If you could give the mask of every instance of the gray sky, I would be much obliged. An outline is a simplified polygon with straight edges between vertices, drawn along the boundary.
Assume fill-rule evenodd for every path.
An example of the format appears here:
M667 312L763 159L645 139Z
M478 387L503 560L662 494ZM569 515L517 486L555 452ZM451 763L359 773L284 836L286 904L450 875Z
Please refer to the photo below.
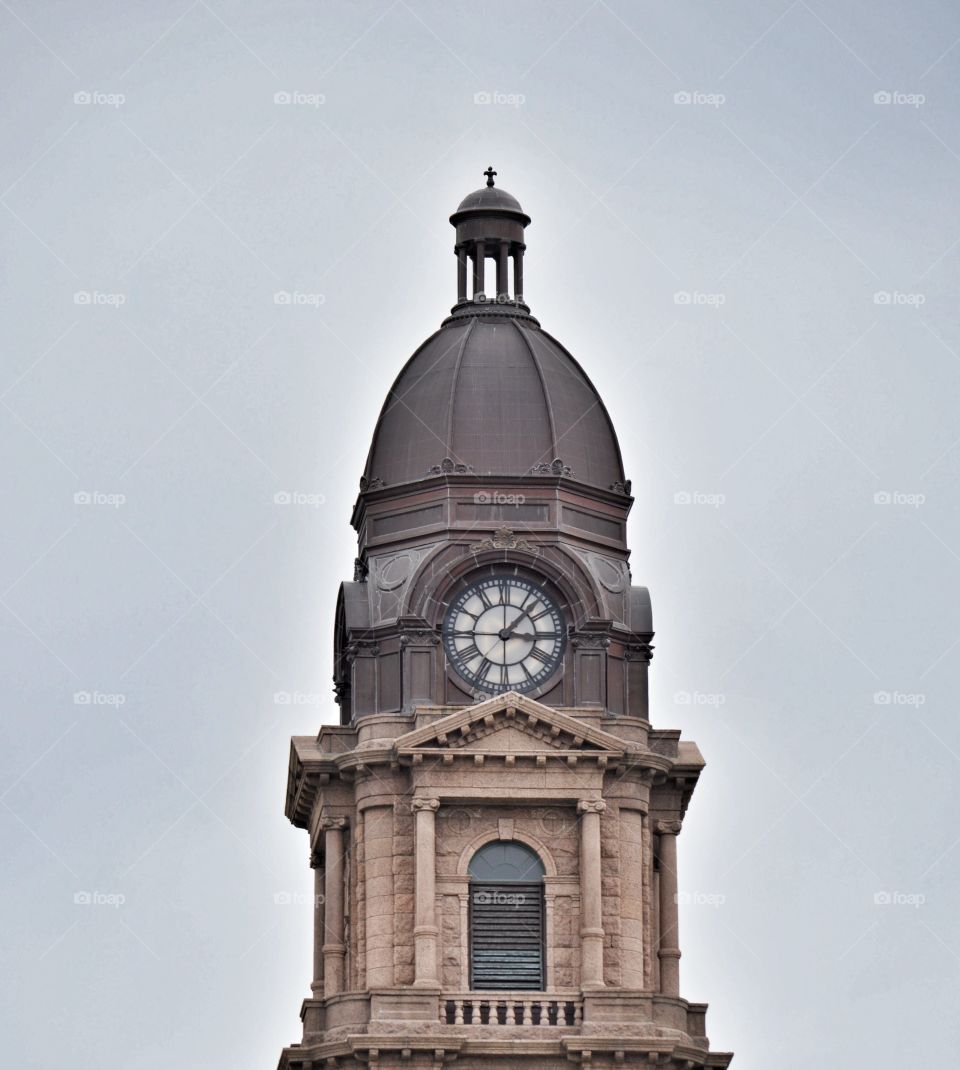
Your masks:
M349 516L375 417L396 371L456 298L449 214L490 162L530 214L525 290L536 315L581 361L609 405L637 500L630 524L634 579L651 587L657 631L652 719L697 740L709 762L680 840L682 992L709 1003L713 1046L735 1050L738 1070L938 1063L957 1045L960 732L951 682L960 667L957 578L960 567L958 241L960 11L950 3L505 3L32 2L0 3L3 378L2 729L0 752L4 1054L9 1065L135 1068L264 1068L299 1034L298 1010L311 972L308 844L282 817L289 739L335 717L330 688L333 599L355 556ZM291 491L323 504L274 504Z

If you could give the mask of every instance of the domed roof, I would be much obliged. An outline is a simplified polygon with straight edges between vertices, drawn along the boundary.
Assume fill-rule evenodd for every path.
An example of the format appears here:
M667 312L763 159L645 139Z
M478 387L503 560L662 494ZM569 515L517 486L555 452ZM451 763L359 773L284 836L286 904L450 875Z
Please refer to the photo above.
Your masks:
M449 321L420 347L398 375L381 412L366 465L364 486L394 485L419 480L444 471L513 476L554 472L605 490L625 481L617 438L600 396L577 362L555 339L522 316L465 317Z
M517 199L501 187L487 186L476 190L466 196L458 206L457 213L480 209L487 209L499 211L510 211L524 214L521 205Z

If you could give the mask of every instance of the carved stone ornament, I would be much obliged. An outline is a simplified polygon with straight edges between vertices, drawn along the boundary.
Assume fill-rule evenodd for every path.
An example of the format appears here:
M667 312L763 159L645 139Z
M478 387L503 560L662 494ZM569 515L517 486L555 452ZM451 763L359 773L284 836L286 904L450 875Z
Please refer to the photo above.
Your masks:
M428 629L412 629L401 632L399 642L401 646L406 646L411 644L428 645L435 645L439 642L439 638L435 631Z
M438 799L434 799L414 798L411 803L411 809L415 812L426 810L434 812L438 810L440 803Z
M615 493L621 494L626 496L630 496L632 491L632 481L628 479L629 480L617 481L609 485L609 489Z
M624 652L624 660L637 660L648 663L652 660L654 645L647 643L633 644L627 647Z
M464 463L457 462L446 456L441 462L430 467L427 474L431 475L452 474L473 474L473 467Z
M361 492L371 491L380 489L386 485L384 480L379 477L368 479L365 477L361 477L360 482L360 488Z
M351 662L358 656L367 656L374 657L378 656L380 652L377 640L361 640L357 639L348 643L344 651L344 656L347 661Z
M354 582L361 582L367 579L369 568L368 562L364 558L356 557L354 564Z
M580 800L577 807L578 813L592 813L601 814L606 810L607 804L601 800Z
M571 645L575 648L583 648L587 649L606 648L610 646L611 639L607 636L577 635L570 639Z
M324 830L344 829L348 823L345 817L327 817L320 820L320 828Z
M529 474L536 475L573 476L573 471L571 467L563 463L561 459L557 458L550 462L544 462L534 466L529 470Z
M539 548L533 543L528 540L518 537L510 528L502 527L496 530L492 536L473 545L472 550L475 554L486 550L505 549L518 550L535 554L539 554Z
M660 820L656 822L655 830L658 834L677 835L681 832L682 823L678 820Z

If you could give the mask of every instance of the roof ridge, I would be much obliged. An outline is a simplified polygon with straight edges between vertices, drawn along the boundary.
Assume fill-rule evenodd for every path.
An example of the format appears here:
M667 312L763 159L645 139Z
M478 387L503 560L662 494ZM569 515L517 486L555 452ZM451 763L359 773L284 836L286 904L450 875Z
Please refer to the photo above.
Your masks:
M447 430L445 438L446 456L454 458L453 441L453 430L455 401L457 389L463 358L468 340L477 322L477 317L472 317L468 323L459 347L452 375L447 416Z
M559 445L556 433L556 422L551 398L547 389L544 373L538 357L531 342L517 320L512 320L513 325L518 331L531 357L539 379L548 417L551 443L552 443L554 457L559 456Z

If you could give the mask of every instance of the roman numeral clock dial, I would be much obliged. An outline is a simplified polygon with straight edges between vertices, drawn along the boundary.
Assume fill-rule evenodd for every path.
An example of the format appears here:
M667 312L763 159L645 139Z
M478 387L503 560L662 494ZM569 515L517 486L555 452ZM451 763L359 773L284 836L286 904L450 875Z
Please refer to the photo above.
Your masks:
M524 692L538 689L559 667L563 653L563 617L553 599L538 585L522 578L493 576L472 583L452 601L443 624L443 642L448 661L457 674L472 687L493 694L509 690Z

